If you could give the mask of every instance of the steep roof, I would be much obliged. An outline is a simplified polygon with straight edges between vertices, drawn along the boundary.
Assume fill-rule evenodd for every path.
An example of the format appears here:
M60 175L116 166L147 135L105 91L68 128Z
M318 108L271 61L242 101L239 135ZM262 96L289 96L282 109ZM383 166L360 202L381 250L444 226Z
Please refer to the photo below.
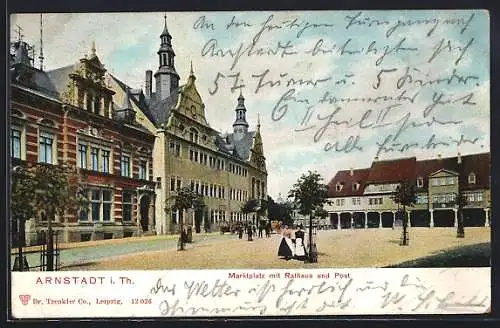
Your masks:
M352 170L352 176L351 174L351 170L346 170L338 171L328 184L328 197L362 196L363 195L365 184L370 172L370 168L364 168L362 169L356 169ZM342 185L342 189L339 191L336 190L337 183ZM353 189L353 183L359 183L358 189Z
M484 188L490 188L491 172L491 157L490 153L481 153L477 154L462 156L462 165L460 179L460 188L464 190L468 190ZM476 180L475 184L468 184L468 177L470 173L474 173L476 176Z
M415 166L416 160L415 156L410 158L405 158L401 159L391 160L374 161L372 164L368 178L367 177L367 182L372 183L386 183L397 182L407 180L415 180Z
M423 178L423 185L420 189L427 189L428 187L429 178L428 178L431 174L436 172L442 169L448 170L456 172L459 172L457 164L457 157L452 157L450 158L435 159L423 160L417 161L415 165L415 178Z
M48 96L53 97L59 99L60 95L57 88L51 80L47 72L43 71L31 66L28 66L22 63L18 63L11 66L9 72L10 78L12 82L23 86L40 92Z
M350 170L344 170L338 171L328 184L329 190L328 197L334 197L357 196L363 194L365 186L371 183L395 183L407 180L414 181L418 178L423 178L424 182L423 187L418 189L420 191L427 190L429 176L441 170L445 170L459 173L460 190L469 190L486 189L490 188L491 180L491 158L490 153L480 153L461 156L461 164L458 163L458 157L453 157L433 159L417 161L415 157L383 161L377 161L373 162L370 168L358 169L353 170L352 175ZM473 185L468 183L468 175L473 172L476 176L476 181ZM356 182L360 183L359 190L353 190L352 184ZM337 183L343 184L343 188L339 191L335 191Z
M135 89L132 88L123 82L115 76L111 74L109 74L110 77L114 79L120 88L126 93L128 89L131 96L130 99L144 114L146 117L156 125L155 119L151 112L150 111L147 103L142 92L143 91L139 92L139 90Z
M52 70L46 72L48 76L59 93L61 95L64 93L67 87L69 80L69 74L71 74L74 70L76 68L76 64L71 64L73 65L70 65L59 68Z
M234 134L227 134L219 135L216 141L218 148L223 152L231 155L242 160L247 161L250 159L250 153L252 146L253 142L253 138L255 134L255 131L249 131L239 140L234 140Z

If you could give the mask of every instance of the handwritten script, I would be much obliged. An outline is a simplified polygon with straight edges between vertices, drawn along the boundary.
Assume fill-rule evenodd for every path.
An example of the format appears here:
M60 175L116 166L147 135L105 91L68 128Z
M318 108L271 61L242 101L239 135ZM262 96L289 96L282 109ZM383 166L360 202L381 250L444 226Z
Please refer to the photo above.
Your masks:
M158 312L161 316L221 316L244 315L292 315L303 314L314 315L364 313L405 313L409 314L428 313L484 313L490 304L490 290L481 284L475 285L463 285L461 289L452 289L444 282L455 281L454 288L461 281L466 281L474 272L458 269L406 270L393 270L387 274L381 274L380 269L353 270L345 272L339 272L323 270L300 270L292 273L282 270L275 272L259 272L239 273L219 271L212 280L209 274L203 279L187 279L181 284L169 284L166 278L159 278L149 290L148 297L152 297Z
M280 130L287 134L291 131L308 139L326 152L345 153L373 151L375 156L387 154L450 148L454 150L462 147L479 150L487 145L489 126L489 50L487 13L482 11L374 12L326 12L316 15L305 13L266 13L232 16L226 20L209 14L200 15L193 23L192 30L203 32L206 39L200 46L199 54L210 61L216 69L209 78L208 95L215 97L243 91L249 96L266 102L265 117ZM234 37L234 42L226 42Z

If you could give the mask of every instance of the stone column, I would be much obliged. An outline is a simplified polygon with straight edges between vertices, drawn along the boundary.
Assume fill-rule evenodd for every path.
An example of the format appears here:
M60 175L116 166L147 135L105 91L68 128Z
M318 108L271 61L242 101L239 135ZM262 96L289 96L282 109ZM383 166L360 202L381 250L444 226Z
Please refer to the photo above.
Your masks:
M411 228L411 217L410 215L411 213L412 212L408 211L406 213L408 220L408 228Z
M351 214L351 229L355 228L354 227L354 212L349 213Z
M341 218L340 214L342 213L337 213L338 217L338 224L337 229L340 230L341 230Z
M433 228L434 226L434 221L433 214L434 210L433 209L429 209L430 213L430 228Z
M382 229L383 228L382 221L382 213L378 212L379 214L379 229Z
M365 215L365 229L369 228L368 227L368 217L367 214L369 213L365 211L364 213Z
M489 208L484 208L485 214L485 227L489 227L490 226L489 213Z
M393 211L392 213L393 213L392 227L394 230L395 226L395 223L397 211Z
M458 214L457 216L458 211L457 209L453 209L454 213L454 226L455 228L458 227Z

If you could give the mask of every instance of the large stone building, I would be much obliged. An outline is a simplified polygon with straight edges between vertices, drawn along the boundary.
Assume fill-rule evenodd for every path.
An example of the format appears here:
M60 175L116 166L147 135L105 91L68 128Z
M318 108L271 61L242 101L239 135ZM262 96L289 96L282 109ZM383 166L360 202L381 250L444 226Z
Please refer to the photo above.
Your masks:
M374 160L370 168L354 169L338 171L329 183L329 199L332 205L325 205L325 209L330 213L330 224L336 228L373 228L394 227L398 205L393 202L391 195L402 181L409 181L415 185L417 190L417 200L415 206L406 209L409 215L411 226L436 227L450 227L457 226L458 210L455 200L460 192L468 198L468 205L463 209L465 226L489 226L491 215L491 203L490 182L491 178L490 153L482 153L463 156L459 154L455 157L418 160L414 157L391 160Z
M154 179L157 183L156 192L156 222L153 228L157 234L164 234L178 231L181 218L188 224L201 228L210 226L212 230L223 222L242 221L249 219L241 210L245 202L250 199L267 199L267 173L259 121L255 131L250 131L246 116L245 100L242 94L238 97L234 112L233 133L222 134L210 126L206 118L206 107L196 87L196 80L192 65L186 84L180 85L180 77L175 68L175 55L172 45L172 40L165 18L164 29L160 36L160 46L158 52L158 68L154 74L150 69L145 72L145 91L131 88L114 76L110 75L110 84L115 94L115 98L120 99L130 94L132 107L139 122L155 136L153 163ZM204 210L195 213L190 210L183 213L171 210L177 190L187 186L202 195L206 206ZM155 80L155 90L153 91L153 76Z
M61 231L62 241L78 241L124 237L145 234L164 234L178 232L181 218L188 224L201 228L216 229L220 224L256 218L242 213L242 207L248 199L267 199L267 173L259 121L255 131L250 131L246 116L245 99L241 93L233 110L228 108L227 115L234 115L233 133L222 134L210 126L205 117L205 105L195 85L196 78L192 68L185 84L179 85L180 77L175 68L174 52L165 20L158 53L158 68L156 72L146 71L145 91L132 88L105 69L93 44L90 51L74 64L48 71L34 67L33 47L20 39L12 44L10 68L11 86L11 124L10 151L13 166L40 163L55 165L66 162L77 166L83 174L83 183L90 205L78 213L68 213L62 218L55 218L54 230ZM180 187L189 187L203 196L205 208L197 213L190 210L185 213L171 211L175 196ZM27 221L27 244L37 243L37 232L45 230L48 223L42 214ZM153 76L156 82L154 93L152 85Z
M139 235L153 223L144 220L154 213L153 151L155 136L137 122L128 100L116 104L115 92L105 82L106 70L96 54L95 48L73 65L46 72L34 66L32 46L20 39L12 43L10 63L10 111L11 115L10 138L10 154L12 166L25 166L37 163L49 165L58 165L65 162L77 167L81 173L85 192L90 202L88 206L77 213L68 212L62 217L56 217L52 227L59 232L59 241L82 241L94 239L108 239ZM39 232L47 229L47 218L42 212L26 222L26 241L28 245L41 242Z

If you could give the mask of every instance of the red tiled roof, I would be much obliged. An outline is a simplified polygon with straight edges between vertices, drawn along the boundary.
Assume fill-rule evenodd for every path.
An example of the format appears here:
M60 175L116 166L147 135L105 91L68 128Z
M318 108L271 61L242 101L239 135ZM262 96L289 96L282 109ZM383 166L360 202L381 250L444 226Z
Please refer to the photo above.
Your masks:
M415 167L415 179L419 178L423 178L423 187L418 189L428 189L428 176L442 169L458 172L457 159L456 157L446 158L426 160L417 161Z
M366 180L370 171L369 167L364 169L354 169L351 176L351 171L349 170L338 171L328 184L328 196L331 197L358 196L363 195ZM336 191L336 186L338 182L344 185L340 191ZM353 190L352 183L360 183L358 190Z
M460 188L463 190L468 190L486 188L490 188L491 170L491 158L490 153L482 153L470 155L462 156L462 165L460 179ZM468 177L470 173L474 173L476 176L476 184L468 184Z
M415 166L416 160L415 156L410 158L399 159L393 160L377 161L373 162L370 171L367 181L369 183L385 183L398 182L408 180L412 181L415 180Z
M365 186L370 183L394 183L404 181L409 181L416 182L417 178L422 177L424 180L424 185L420 190L428 188L428 179L431 174L443 169L459 173L460 175L460 189L464 190L485 189L490 188L491 170L491 162L490 153L474 154L461 156L462 165L458 165L458 157L441 158L417 161L415 157L392 160L380 161L373 162L371 168L357 169L353 170L351 176L351 170L346 170L338 171L328 184L329 189L328 196L333 197L358 196L363 195ZM473 172L476 176L476 184L468 184L468 175ZM360 183L359 190L353 190L352 184L356 182ZM336 187L337 183L343 184L342 190L337 192Z

